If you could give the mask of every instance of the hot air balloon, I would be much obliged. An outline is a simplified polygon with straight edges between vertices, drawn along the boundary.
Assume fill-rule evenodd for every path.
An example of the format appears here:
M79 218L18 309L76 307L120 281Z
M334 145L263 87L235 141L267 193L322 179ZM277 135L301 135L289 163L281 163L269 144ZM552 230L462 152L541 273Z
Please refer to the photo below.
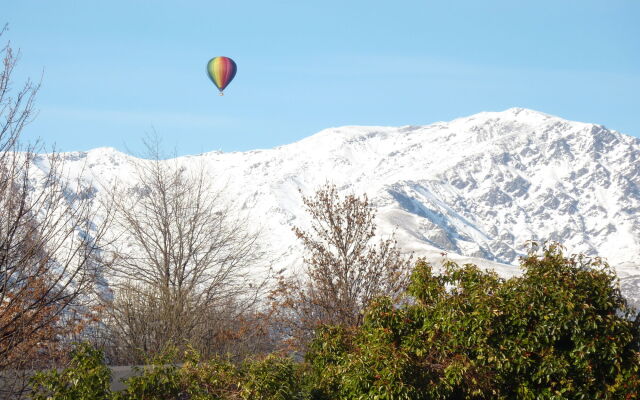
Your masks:
M231 58L225 57L214 57L207 63L207 72L209 77L219 90L222 97L223 91L234 78L237 70L237 67L235 63Z

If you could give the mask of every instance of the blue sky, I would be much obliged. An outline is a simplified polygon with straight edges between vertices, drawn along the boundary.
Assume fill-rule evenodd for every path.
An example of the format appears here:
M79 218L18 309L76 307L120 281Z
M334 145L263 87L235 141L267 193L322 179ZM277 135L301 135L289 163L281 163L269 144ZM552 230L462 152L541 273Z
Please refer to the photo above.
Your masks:
M640 136L640 1L631 0L443 1L299 1L144 1L140 0L82 1L2 1L2 17L11 29L3 36L23 52L15 77L18 83L27 77L44 78L37 102L39 116L27 129L28 138L38 137L62 150L84 150L105 145L135 152L141 148L141 138L153 131L180 154L193 154L212 150L235 151L274 147L296 141L325 128L344 125L416 125L448 120L482 111L496 111L523 106L574 120L599 123L628 134ZM208 59L220 55L234 58L239 68L235 79L221 98L204 72Z

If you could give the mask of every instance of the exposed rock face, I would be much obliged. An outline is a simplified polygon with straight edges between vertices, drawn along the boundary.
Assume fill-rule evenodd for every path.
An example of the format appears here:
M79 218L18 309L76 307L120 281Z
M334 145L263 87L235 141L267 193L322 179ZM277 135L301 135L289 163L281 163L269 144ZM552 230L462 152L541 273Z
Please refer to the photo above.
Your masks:
M422 254L434 256L446 251L453 258L481 258L504 274L517 273L512 266L523 253L526 240L558 240L570 251L605 257L621 276L623 289L631 298L640 298L640 140L593 124L573 122L526 109L510 109L504 112L482 113L448 122L418 127L345 127L329 129L295 143L271 149L236 153L213 153L179 158L186 168L203 162L214 180L225 183L228 195L236 205L251 213L268 234L267 243L278 257L278 264L299 259L299 248L290 229L291 224L305 225L306 221L298 188L307 195L327 180L346 192L367 193L378 209L380 234L389 234L395 229L401 245ZM112 149L98 149L85 153L67 154L73 172L85 168L86 179L96 186L95 194L99 196L103 185L109 185L116 177L131 185L134 181L129 157Z

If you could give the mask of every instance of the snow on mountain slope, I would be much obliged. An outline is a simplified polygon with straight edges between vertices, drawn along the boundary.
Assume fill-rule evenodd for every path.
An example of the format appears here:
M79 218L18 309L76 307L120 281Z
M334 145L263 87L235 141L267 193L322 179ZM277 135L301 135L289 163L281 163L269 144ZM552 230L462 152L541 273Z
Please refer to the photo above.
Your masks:
M517 257L523 254L526 240L560 240L570 251L605 257L621 276L623 289L631 298L640 299L640 140L593 124L573 122L527 109L514 108L501 112L486 112L452 121L423 126L387 127L344 127L328 129L295 143L267 150L229 153L216 152L178 158L186 168L202 162L214 181L226 185L227 196L262 225L276 265L289 266L299 262L300 249L291 230L292 225L306 226L307 222L298 190L307 195L326 181L335 183L343 192L366 193L378 209L379 232L384 235L395 230L401 247L437 259L443 251L456 260L477 262L496 269L503 275L516 274ZM108 147L87 152L65 154L72 172L84 171L85 178L95 185L97 194L117 179L129 184L135 182L130 157Z

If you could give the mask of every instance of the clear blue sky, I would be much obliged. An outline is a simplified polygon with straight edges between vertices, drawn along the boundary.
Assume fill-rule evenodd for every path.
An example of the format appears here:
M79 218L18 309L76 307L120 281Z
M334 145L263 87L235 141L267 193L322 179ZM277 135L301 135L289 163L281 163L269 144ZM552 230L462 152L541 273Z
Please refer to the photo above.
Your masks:
M103 146L139 151L141 137L153 130L182 155L214 150L233 151L272 147L293 142L328 127L344 125L415 125L456 118L482 111L497 111L512 107L526 107L580 121L600 123L628 134L640 136L640 0L434 1L357 1L353 0L293 1L145 1L137 0L85 1L2 1L1 19L9 23L10 31L3 36L23 52L16 79L44 76L37 103L39 118L27 128L29 137L39 137L63 150L83 150ZM208 59L220 55L231 57L238 63L238 74L222 98L204 73Z

